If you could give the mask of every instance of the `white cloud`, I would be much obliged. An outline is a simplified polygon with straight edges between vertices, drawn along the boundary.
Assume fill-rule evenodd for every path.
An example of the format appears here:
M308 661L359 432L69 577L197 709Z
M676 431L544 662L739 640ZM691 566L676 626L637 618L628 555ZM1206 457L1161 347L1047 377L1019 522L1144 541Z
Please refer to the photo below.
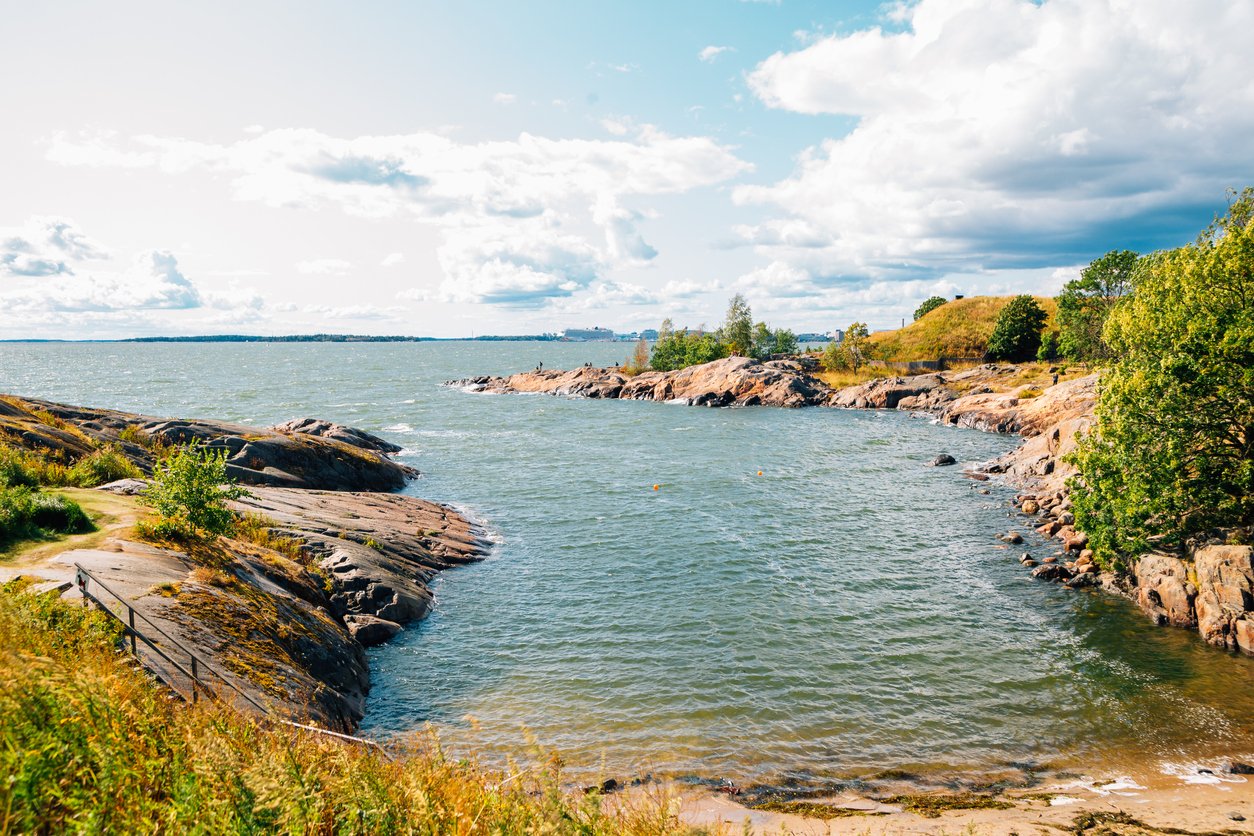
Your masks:
M351 262L342 259L328 258L319 258L321 259L304 260L295 265L297 272L307 275L326 275L339 276L346 275L352 270L353 266Z
M904 26L901 32L874 28L818 38L804 48L766 58L749 76L750 88L769 106L805 114L855 115L857 127L801 154L794 175L772 185L737 187L735 202L773 207L781 216L738 231L760 251L794 271L827 280L908 277L975 268L1056 264L1129 243L1113 235L1139 228L1184 235L1221 200L1225 188L1254 180L1249 138L1254 134L1254 65L1246 34L1254 29L1254 4L1222 2L1183 4L1170 0L923 0L889 9Z
M522 133L516 140L466 144L434 132L341 139L310 130L276 130L223 146L175 138L138 136L124 142L112 134L79 137L55 136L47 153L51 160L73 165L144 165L173 173L200 168L222 173L230 177L237 199L308 209L336 207L351 214L370 217L403 216L440 229L443 239L437 254L445 275L439 289L440 298L508 305L536 305L573 294L617 267L644 264L657 254L641 233L640 224L651 215L640 201L724 182L752 169L728 148L707 137L675 137L647 125L632 128L633 136L607 140L555 140ZM352 266L337 260L319 259L301 263L302 272L329 273Z
M493 101L498 104L505 105L512 105L516 103L518 98L516 94L503 92L499 92L493 95Z
M21 227L14 229L0 229L0 274L18 277L36 277L72 273L72 265L76 262L106 258L108 255L101 246L79 231L69 219L57 217L33 216Z
M726 46L709 45L701 49L698 54L699 61L708 63L712 63L719 55L730 51L734 51L734 47Z
M405 311L403 308L395 306L384 308L372 305L333 306L321 305L307 305L302 310L306 313L315 314L326 319L335 321L344 320L392 320Z
M401 264L405 261L405 257L403 253L399 252L393 252L384 257L380 263L380 266L387 268Z
M168 251L150 250L136 255L127 269L119 273L71 274L59 275L0 295L0 305L12 312L94 312L186 309L200 307L203 301L199 291L179 269L175 256Z

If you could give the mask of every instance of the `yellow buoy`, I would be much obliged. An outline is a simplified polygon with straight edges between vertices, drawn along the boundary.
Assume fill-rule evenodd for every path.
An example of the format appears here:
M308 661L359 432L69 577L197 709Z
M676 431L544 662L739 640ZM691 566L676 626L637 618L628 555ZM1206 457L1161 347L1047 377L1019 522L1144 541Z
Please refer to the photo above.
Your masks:
M756 472L758 476L762 476L763 475L763 471L760 470Z

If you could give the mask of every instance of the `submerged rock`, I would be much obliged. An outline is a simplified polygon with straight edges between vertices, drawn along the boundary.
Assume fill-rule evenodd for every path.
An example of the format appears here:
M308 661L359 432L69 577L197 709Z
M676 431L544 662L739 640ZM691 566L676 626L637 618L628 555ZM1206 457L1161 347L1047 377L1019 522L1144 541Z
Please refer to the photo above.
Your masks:
M957 464L957 460L952 456L946 453L942 453L934 458L930 463L931 466L948 466Z

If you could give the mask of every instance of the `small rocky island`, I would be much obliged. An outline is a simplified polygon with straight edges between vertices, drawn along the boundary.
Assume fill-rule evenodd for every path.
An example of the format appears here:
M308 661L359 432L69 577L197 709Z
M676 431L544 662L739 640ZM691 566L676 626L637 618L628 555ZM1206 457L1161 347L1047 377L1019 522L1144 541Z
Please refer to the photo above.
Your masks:
M73 565L82 564L160 629L229 676L233 685L277 714L352 731L362 717L370 681L364 646L382 643L427 614L431 603L430 581L441 570L481 558L490 546L481 531L455 509L397 493L417 472L392 460L399 447L370 434L326 421L301 419L265 429L209 420L170 419L11 397L0 400L0 432L8 444L70 462L101 448L117 449L143 473L150 473L163 449L194 440L226 454L227 473L251 493L234 504L248 532L191 548L139 539L132 524L142 515L133 497L147 485L142 479L126 479L78 494L107 493L115 498L103 532L81 547L0 566L0 580L23 574L72 595Z

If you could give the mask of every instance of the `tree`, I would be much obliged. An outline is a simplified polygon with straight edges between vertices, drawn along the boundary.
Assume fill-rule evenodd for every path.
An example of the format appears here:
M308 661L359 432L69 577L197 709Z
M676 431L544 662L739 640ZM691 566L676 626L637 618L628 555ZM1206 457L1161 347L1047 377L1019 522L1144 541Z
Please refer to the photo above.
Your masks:
M623 372L628 375L633 376L642 373L650 367L650 351L647 341L642 337L636 344L631 358L621 367Z
M864 363L868 356L868 343L869 331L866 325L860 322L854 322L846 329L843 341L840 343L848 365L855 374Z
M1139 258L1135 251L1112 251L1097 259L1084 269L1080 277L1067 283L1058 298L1059 352L1068 359L1086 361L1110 359L1112 351L1102 338L1104 324L1114 306L1132 291Z
M774 338L775 344L773 353L790 355L798 353L799 347L798 340L795 333L789 329L780 329L774 332Z
M1041 342L1037 352L1036 358L1038 362L1051 362L1057 359L1058 355L1058 331L1049 331L1041 338Z
M1226 528L1249 529L1254 525L1254 189L1246 189L1191 245L1147 257L1138 272L1135 292L1113 306L1101 337L1119 359L1104 375L1096 409L1097 427L1070 458L1079 471L1072 485L1073 512L1100 560L1118 565L1124 556L1138 554L1151 545L1183 547L1191 536Z
M734 355L748 356L753 346L753 325L751 309L742 294L735 294L730 301L726 316L725 322L721 330L721 341L726 345L729 352Z
M1020 295L1013 298L999 313L989 342L988 355L991 359L1020 362L1032 359L1036 356L1041 340L1041 332L1047 320L1047 315L1031 295Z
M671 330L668 319L659 331L659 340L655 343L649 364L652 369L659 371L669 371L709 362L727 356L726 346L713 334L698 330L692 333L685 328L678 331Z
M751 346L748 355L760 360L766 359L774 353L775 341L775 333L763 322L759 322L753 327Z
M923 302L914 312L913 319L916 321L947 302L946 298L939 296L932 296Z
M155 467L151 483L139 499L155 510L160 518L157 528L160 533L182 536L194 536L202 532L213 534L228 534L234 527L235 515L226 505L227 501L249 496L249 492L226 477L226 453L204 449L197 441L176 450Z

